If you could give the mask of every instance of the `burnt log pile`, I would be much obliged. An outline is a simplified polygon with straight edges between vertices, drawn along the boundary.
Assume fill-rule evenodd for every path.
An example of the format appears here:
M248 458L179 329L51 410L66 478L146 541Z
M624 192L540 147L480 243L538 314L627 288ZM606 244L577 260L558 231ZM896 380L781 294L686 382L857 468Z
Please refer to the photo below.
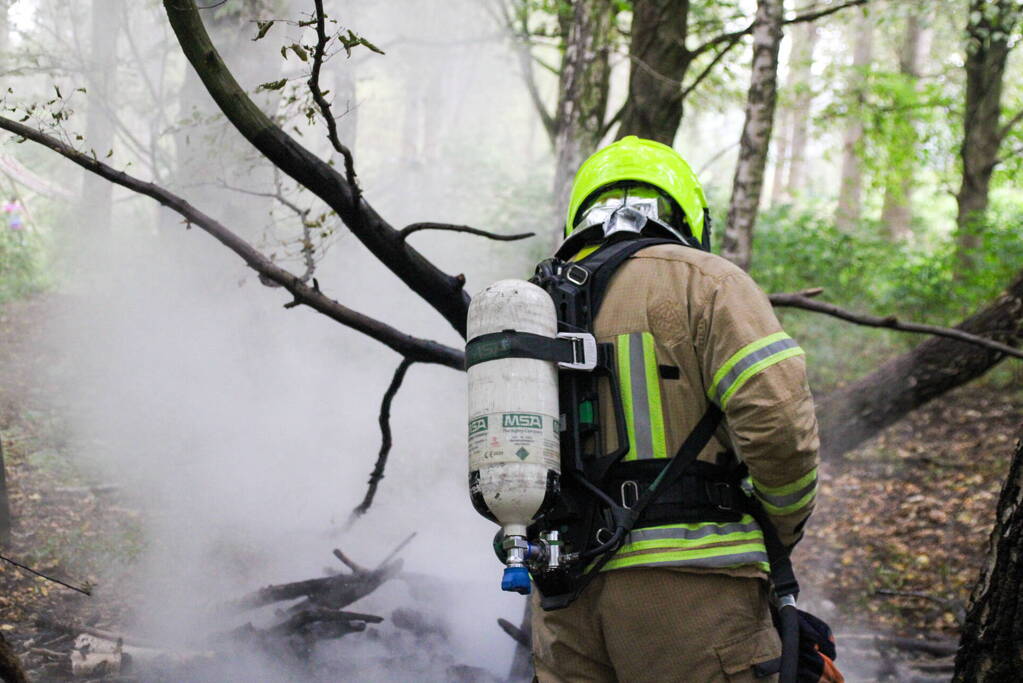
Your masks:
M313 680L365 679L366 670L386 679L398 680L421 667L423 658L447 680L469 683L493 683L499 680L487 671L457 662L450 626L428 606L423 609L405 605L392 610L389 617L348 609L353 604L395 579L422 586L425 576L403 572L403 561L395 557L411 537L374 568L361 567L338 549L333 554L348 570L328 569L328 576L266 586L213 608L209 624L253 618L230 629L198 634L188 645L160 643L118 632L110 625L103 628L66 618L38 617L34 633L9 634L10 644L0 639L0 679L7 681L164 681L233 679L240 661L268 662L289 673L287 680ZM352 634L362 634L358 643L337 642ZM390 628L378 631L370 627L383 625L389 621Z

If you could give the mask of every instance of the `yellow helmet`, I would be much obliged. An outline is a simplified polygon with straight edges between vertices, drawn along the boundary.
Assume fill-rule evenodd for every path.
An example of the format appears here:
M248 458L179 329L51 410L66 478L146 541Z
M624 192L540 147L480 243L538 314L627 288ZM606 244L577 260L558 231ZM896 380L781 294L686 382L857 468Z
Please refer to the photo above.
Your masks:
M654 141L628 136L597 151L580 166L575 178L570 198L565 229L566 241L572 236L580 222L583 211L611 186L622 184L629 185L638 184L652 187L671 200L681 209L685 225L692 237L706 250L709 245L709 225L706 199L700 184L687 162L670 147ZM685 243L691 242L676 228L662 225Z

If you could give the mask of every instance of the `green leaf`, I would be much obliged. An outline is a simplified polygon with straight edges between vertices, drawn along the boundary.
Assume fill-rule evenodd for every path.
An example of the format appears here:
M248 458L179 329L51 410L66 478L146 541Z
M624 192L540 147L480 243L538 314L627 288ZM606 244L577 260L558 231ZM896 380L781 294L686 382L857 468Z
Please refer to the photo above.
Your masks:
M264 21L256 20L258 31L256 36L251 40L257 41L265 37L268 32L274 24L276 20L268 20Z
M274 91L282 89L287 84L287 78L283 78L281 79L260 84L257 88L257 92L264 91Z
M299 59L304 62L308 62L308 55L306 50L300 44L294 43L288 47L289 49L294 52Z

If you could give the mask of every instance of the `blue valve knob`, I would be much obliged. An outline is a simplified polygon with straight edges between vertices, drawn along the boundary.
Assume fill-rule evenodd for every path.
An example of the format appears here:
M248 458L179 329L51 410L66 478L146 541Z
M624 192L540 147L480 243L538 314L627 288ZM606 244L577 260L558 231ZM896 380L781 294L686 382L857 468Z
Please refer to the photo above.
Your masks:
M531 588L530 577L527 569L521 566L505 567L501 586L503 591L508 591L526 595L530 594Z

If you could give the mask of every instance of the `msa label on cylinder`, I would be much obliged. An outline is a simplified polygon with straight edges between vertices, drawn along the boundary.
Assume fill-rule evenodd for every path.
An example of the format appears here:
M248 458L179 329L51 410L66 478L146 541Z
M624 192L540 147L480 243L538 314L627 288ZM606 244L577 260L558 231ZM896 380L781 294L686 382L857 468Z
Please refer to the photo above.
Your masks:
M468 422L469 453L473 469L486 465L504 462L524 462L541 464L550 469L560 470L560 451L556 417L547 415L524 412L505 412L476 416Z

